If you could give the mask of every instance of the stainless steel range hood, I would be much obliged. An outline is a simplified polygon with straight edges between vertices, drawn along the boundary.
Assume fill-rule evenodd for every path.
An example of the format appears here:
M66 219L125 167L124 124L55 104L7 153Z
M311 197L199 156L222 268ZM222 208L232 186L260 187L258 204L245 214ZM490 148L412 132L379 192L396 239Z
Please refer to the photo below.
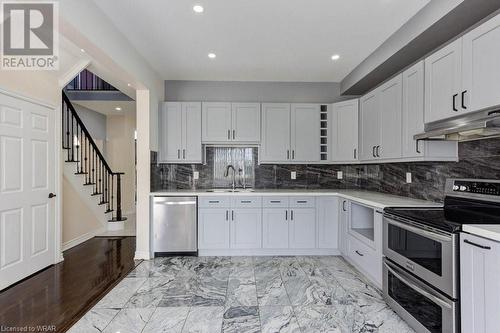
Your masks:
M415 140L439 140L462 141L469 141L495 137L500 137L500 105L497 106L466 114L441 121L425 124L425 132L413 136Z

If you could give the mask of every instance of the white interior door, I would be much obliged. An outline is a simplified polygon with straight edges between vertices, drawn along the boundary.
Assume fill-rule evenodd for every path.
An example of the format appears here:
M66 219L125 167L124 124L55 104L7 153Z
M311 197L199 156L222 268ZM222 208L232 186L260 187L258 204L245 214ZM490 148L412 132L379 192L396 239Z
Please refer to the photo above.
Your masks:
M49 193L55 192L55 149L54 110L25 100L10 96L0 92L0 290L54 263L55 257L54 251L55 209L55 200L48 199Z

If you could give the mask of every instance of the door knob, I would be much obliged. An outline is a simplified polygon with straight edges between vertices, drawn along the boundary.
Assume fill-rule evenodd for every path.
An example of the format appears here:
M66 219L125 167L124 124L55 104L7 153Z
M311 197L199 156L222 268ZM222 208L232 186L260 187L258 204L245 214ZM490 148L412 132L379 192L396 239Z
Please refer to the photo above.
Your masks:
M49 193L48 198L50 199L56 197L56 194L52 193Z

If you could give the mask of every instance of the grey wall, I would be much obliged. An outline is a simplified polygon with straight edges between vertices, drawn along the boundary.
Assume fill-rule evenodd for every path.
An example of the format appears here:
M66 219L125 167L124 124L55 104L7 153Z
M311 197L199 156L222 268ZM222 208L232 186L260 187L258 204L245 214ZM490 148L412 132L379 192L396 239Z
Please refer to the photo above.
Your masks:
M106 149L107 127L107 119L105 115L92 110L77 104L77 102L72 102L78 115L81 119L87 129L94 140L103 140L103 145L104 151L102 152L106 157Z
M306 82L264 82L220 81L171 81L167 80L165 83L165 101L215 101L228 102L232 101L243 102L278 102L301 103L330 103L339 99L340 91L340 83Z
M352 71L341 81L341 90L343 94L363 94L372 89L393 75L412 64L459 35L472 28L500 8L500 1L484 0L441 0L439 1L431 1Z

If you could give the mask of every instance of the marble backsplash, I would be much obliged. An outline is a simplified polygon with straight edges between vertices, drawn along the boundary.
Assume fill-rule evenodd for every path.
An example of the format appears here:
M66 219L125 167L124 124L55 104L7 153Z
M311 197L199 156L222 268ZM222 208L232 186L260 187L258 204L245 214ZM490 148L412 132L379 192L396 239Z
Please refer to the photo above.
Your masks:
M386 164L346 165L257 165L257 149L253 148L254 174L253 184L255 188L289 189L293 188L310 189L358 189L371 190L421 199L436 201L442 201L444 189L445 179L454 177L467 178L500 179L500 138L459 143L459 162L392 163ZM214 188L214 154L210 147L207 151L207 165L190 165L156 164L156 153L152 151L151 162L151 191L194 188ZM412 183L406 183L406 172L412 172ZM193 171L197 171L201 174L199 180L192 180ZM297 171L297 180L290 180L290 171ZM337 171L343 171L343 179L337 180Z

